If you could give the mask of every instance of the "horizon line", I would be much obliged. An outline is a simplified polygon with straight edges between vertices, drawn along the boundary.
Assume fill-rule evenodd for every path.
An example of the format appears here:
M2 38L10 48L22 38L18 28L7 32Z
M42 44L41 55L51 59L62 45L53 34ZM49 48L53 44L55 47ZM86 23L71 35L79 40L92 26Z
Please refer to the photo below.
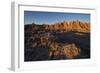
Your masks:
M30 25L34 23L35 24L41 25L46 24L50 25L60 23L67 22L68 23L76 21L75 22L77 21L82 23L86 23L90 24L90 22L87 22L78 20L74 20L68 21L65 20L60 22L59 21L54 23L41 23L43 24L33 22L31 23L26 23L28 24L23 23L26 25Z

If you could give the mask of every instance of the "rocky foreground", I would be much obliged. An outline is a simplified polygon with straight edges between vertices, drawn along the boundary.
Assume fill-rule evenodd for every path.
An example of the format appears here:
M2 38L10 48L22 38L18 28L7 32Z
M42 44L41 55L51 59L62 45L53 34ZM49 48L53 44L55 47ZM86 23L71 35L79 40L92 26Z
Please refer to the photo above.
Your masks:
M57 23L49 25L50 24L45 24L39 25L34 23L30 24L27 25L27 24L23 27L25 27L24 30L25 36L24 34L25 40L24 44L25 50L24 52L25 52L24 56L25 54L24 60L27 61L32 61L49 60L54 60L71 59L77 59L90 58L90 24L88 23L84 23L79 21L75 21L69 22L64 21L64 22Z

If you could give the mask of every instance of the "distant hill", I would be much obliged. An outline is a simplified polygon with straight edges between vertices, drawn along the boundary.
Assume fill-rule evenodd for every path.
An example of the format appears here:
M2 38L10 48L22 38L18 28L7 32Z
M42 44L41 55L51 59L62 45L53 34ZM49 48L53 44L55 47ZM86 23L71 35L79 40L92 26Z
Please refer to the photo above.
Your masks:
M84 23L79 21L75 21L69 22L63 21L65 22L57 23L50 25L46 26L45 29L58 30L71 31L85 32L90 32L90 24L88 23Z
M67 31L65 32L70 31L84 32L90 32L90 24L88 23L83 22L79 21L73 21L69 22L66 21L62 22L61 22L53 24L44 24L40 25L38 24L32 23L32 25L28 25L26 23L26 26L28 26L26 29L30 27L31 30L32 28L31 26L33 26L33 29L33 30L38 29L50 30L59 31Z

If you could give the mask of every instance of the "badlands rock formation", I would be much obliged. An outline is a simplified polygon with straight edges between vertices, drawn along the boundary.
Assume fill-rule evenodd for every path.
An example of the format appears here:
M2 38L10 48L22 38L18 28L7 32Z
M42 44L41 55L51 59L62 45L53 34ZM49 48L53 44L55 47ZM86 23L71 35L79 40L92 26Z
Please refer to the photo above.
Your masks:
M86 58L90 57L90 50L89 52L90 46L90 24L88 23L77 21L73 21L69 22L66 21L62 22L61 22L53 24L41 24L43 25L32 23L33 24L29 24L27 25L26 23L24 30L25 44L24 42L25 46L25 61L29 61L32 60L30 61L39 60L44 60L61 59L71 59L79 57L82 58Z
M45 29L56 30L61 30L68 31L72 31L85 32L89 32L90 30L90 24L88 23L84 23L79 21L75 21L69 22L64 21L64 22L52 24L53 25L45 25Z

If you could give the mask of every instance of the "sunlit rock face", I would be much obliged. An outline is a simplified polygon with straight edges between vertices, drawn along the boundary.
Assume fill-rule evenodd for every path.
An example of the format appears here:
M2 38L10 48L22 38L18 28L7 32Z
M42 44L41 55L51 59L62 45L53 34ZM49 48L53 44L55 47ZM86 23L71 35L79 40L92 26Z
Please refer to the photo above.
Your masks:
M75 21L69 22L64 21L64 22L52 24L52 25L45 26L45 29L56 30L61 30L68 31L72 31L85 32L89 32L90 30L90 24L88 23L84 23L79 21Z

